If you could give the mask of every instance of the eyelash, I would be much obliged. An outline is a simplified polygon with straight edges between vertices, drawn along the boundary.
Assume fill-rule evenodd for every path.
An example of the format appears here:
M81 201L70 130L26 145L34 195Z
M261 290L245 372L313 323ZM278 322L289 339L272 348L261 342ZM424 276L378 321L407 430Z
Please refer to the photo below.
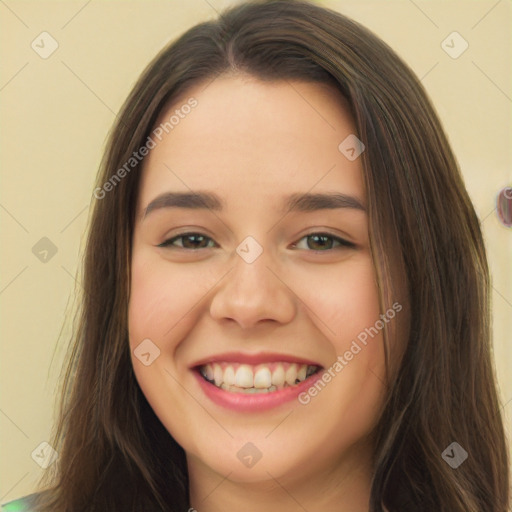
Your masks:
M191 236L199 236L207 239L210 241L214 241L211 238L198 232L187 232L168 239L157 246L159 247L176 249L182 249L188 251L194 251L208 248L209 247L204 247L196 249L188 249L184 247L174 246L173 247L172 242L181 238L185 238ZM353 243L339 237L323 232L314 232L303 236L298 242L293 244L294 247L302 240L314 236L319 236L331 239L339 243L338 248L352 248L357 247ZM319 253L332 251L337 247L324 250L315 250L311 249L308 251Z

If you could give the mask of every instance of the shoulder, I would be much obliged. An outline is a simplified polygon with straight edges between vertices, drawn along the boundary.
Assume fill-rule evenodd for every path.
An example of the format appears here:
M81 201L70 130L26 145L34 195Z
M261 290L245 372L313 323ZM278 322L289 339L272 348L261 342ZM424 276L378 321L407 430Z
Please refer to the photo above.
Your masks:
M35 493L1 504L0 507L1 512L37 512L34 506L36 497L41 493Z

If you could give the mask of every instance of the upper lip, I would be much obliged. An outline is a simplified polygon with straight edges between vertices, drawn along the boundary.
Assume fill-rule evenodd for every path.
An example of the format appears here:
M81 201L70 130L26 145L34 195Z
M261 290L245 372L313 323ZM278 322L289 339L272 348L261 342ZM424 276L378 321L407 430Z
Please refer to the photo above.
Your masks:
M272 362L288 362L323 367L318 363L307 358L303 358L288 354L272 353L262 353L250 354L238 352L228 352L226 353L217 354L205 357L193 363L190 367L192 368L202 366L209 363L220 362L235 362L245 364L255 365Z

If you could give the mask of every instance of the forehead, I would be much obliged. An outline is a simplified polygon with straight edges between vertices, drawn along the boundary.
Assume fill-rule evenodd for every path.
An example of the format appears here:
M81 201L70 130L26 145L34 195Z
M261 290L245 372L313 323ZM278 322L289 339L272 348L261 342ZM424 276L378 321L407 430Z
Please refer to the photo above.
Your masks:
M255 198L272 201L284 193L327 191L338 191L357 196L364 202L361 162L359 158L351 162L338 148L341 142L356 131L346 99L330 85L292 81L264 82L252 77L238 75L220 77L189 89L161 114L155 128L163 126L173 116L173 123L167 123L167 130L160 130L160 139L154 138L156 145L146 157L139 195L140 201L145 202L166 189L187 191L206 188L218 191L228 202L247 201ZM181 108L192 99L196 102L194 108Z

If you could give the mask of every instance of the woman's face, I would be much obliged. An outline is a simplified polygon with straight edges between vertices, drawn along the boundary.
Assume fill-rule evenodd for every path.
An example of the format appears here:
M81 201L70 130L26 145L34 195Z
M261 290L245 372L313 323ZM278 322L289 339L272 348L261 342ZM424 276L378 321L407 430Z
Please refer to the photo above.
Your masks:
M354 123L340 94L326 85L298 82L264 83L247 76L225 76L187 91L160 119L163 123L175 114L171 129L161 130L145 161L138 198L137 218L134 235L129 312L130 347L135 375L145 396L164 426L186 452L190 475L227 476L231 481L254 482L275 478L284 484L343 468L343 461L365 465L370 454L368 435L376 425L385 395L385 374L382 326L399 312L399 305L382 318L379 312L376 279L369 248L365 192ZM187 195L207 194L203 202Z

